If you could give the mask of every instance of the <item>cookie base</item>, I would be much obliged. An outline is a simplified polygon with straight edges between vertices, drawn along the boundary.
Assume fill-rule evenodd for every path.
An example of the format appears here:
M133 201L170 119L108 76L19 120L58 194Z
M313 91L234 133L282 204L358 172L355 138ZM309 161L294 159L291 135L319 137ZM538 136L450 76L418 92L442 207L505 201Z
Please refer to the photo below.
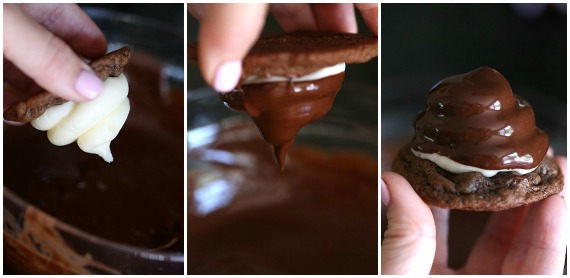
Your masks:
M410 150L410 146L406 145L400 152L393 165L393 171L401 175L407 179L418 194L427 204L443 208L478 211L495 211L504 210L536 202L561 191L563 187L563 175L559 167L552 158L545 157L536 170L525 175L520 175L514 172L501 172L492 177L488 178L477 172L472 172L460 174L454 174L444 170L431 161L416 157Z

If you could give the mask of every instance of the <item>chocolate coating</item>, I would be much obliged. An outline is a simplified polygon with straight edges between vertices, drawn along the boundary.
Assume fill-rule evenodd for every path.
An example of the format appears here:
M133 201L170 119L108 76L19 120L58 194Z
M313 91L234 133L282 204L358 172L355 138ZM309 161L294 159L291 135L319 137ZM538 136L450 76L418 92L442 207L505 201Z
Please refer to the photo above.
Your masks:
M446 78L435 85L430 91L427 98L426 110L420 113L415 120L415 127L416 133L411 144L411 149L425 153L436 153L462 164L489 170L506 169L530 169L536 167L543 159L548 149L549 143L548 136L541 130L536 127L534 113L530 105L521 97L514 95L508 82L501 74L492 68L482 67L471 72Z
M277 82L258 84L243 85L229 94L220 96L226 105L235 110L247 112L253 119L266 141L274 146L275 155L282 171L284 172L286 152L292 144L299 130L306 125L321 118L329 111L340 88L344 79L344 72L338 74L317 80L301 82Z

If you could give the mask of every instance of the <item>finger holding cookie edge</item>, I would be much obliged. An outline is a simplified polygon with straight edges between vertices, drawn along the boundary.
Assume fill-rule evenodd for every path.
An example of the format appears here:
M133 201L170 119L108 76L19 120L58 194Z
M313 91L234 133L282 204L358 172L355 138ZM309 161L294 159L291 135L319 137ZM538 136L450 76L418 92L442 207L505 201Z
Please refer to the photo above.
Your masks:
M503 274L562 274L566 250L566 234L567 211L564 199L560 196L555 194L539 202L532 204L521 230L514 241L512 249L506 256L502 271Z
M450 210L433 206L429 206L431 211L434 219L436 231L436 249L434 259L434 263L431 270L432 274L436 274L439 271L443 271L447 268L448 256L448 246L449 224ZM452 274L450 273L444 273L447 274Z
M355 16L354 7L352 3L316 3L311 5L317 26L317 30L322 31L326 31L346 33L358 33L358 28Z
M378 36L378 4L376 3L356 3L355 6L359 11L365 23L370 31L377 36Z
M567 187L569 183L568 180L569 179L567 173L567 158L562 156L555 156L554 159L555 161L559 166L564 178L563 179L564 187L563 185L562 191L557 194L561 196L566 200L567 198L568 191Z
M429 274L434 260L436 247L436 229L433 216L430 209L415 192L409 183L401 175L391 172L382 172L381 176L387 187L390 197L390 201L386 214L388 221L388 228L384 234L384 239L382 243L381 262L382 260L382 274Z
M519 232L524 221L528 213L529 206L521 206L511 209L494 212L490 217L485 226L484 230L473 247L466 263L460 271L461 273L470 274L500 274L505 256L509 252L513 242Z
M84 101L93 99L99 95L103 86L103 82L95 76L91 68L80 59L62 40L51 33L37 23L16 4L3 4L4 12L4 25L11 27L4 29L3 37L4 41L4 57L9 60L23 72L33 79L40 86L58 96L73 101Z
M3 116L5 121L14 121L20 123L26 123L40 116L51 107L57 105L62 104L68 101L47 91L43 91L25 99L9 107L5 106ZM94 73L100 80L104 81L109 77L118 77L123 71L130 58L131 54L129 47L124 47L117 50L110 52L99 58L92 61L89 65L94 72ZM10 86L4 85L5 94L8 87L9 90ZM4 96L10 96L10 92Z
M274 3L270 5L270 12L275 19L283 29L286 32L290 32L299 30L312 31L317 31L317 25L313 14L313 10L309 3Z
M564 178L563 177L564 186L561 192L531 205L529 214L526 219L520 233L514 240L513 248L505 258L505 265L503 270L510 273L533 274L561 274L564 265L565 253L565 248L567 240L567 205L566 201L567 191L566 187L568 179L567 174L567 161L566 157L560 156L555 156L554 159L559 166ZM551 157L553 154L552 147L549 150ZM520 268L521 264L524 268Z
M105 37L99 28L80 7L75 4L65 3L54 4L52 3L37 3L31 4L27 3L20 6L40 24L67 43L78 55L90 59L94 59L100 57L105 54L107 47L107 42Z
M202 7L202 15L198 41L198 55L199 66L206 82L213 86L218 92L228 92L235 88L241 75L242 68L241 61L258 38L261 32L264 22L268 7L268 4L209 4Z

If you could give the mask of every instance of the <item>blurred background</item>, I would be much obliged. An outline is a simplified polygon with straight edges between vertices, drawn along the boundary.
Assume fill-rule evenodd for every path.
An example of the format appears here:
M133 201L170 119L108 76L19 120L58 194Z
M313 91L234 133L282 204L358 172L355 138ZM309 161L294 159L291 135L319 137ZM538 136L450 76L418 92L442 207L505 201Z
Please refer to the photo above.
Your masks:
M556 153L566 155L566 4L382 4L381 9L382 107L382 142L401 136L406 137L413 133L412 120L417 113L424 108L427 92L438 81L446 77L471 71L481 66L490 66L504 75L510 83L513 91L529 101L537 115L538 126L549 134Z
M497 69L509 81L514 93L522 96L533 106L537 119L537 126L547 133L557 155L566 155L567 113L567 54L566 4L381 4L381 43L380 54L382 62L381 103L381 125L382 171L389 170L394 157L401 147L413 137L413 120L416 114L424 108L427 93L436 82L447 77L468 72L482 66L487 66ZM457 267L463 265L469 250L484 226L488 213L452 211L450 238L450 266ZM384 231L386 222L383 214L382 231Z
M180 65L180 68L169 70L168 74L176 77L178 83L183 84L184 76L183 66L185 47L183 37L178 34L184 34L184 19L185 7L183 3L156 4L121 4L101 3L97 4L78 4L89 16L97 18L106 15L106 12L113 12L116 21L122 21L131 23L144 21L144 26L138 26L135 28L125 29L125 27L112 22L98 22L99 29L106 30L105 35L108 41L113 42L121 42L123 36L127 35L133 41L141 43L150 47L146 51L151 51L165 62ZM118 47L114 44L110 44L107 51L112 51ZM151 34L155 29L160 33L161 39L157 38L157 34ZM117 32L112 32L107 30L117 30ZM172 36L169 34L177 34L177 36Z
M83 8L90 7L97 7L112 10L118 12L122 12L153 19L159 21L175 26L183 28L184 17L179 15L184 12L183 4L142 4L124 4L102 3L84 3L78 5Z

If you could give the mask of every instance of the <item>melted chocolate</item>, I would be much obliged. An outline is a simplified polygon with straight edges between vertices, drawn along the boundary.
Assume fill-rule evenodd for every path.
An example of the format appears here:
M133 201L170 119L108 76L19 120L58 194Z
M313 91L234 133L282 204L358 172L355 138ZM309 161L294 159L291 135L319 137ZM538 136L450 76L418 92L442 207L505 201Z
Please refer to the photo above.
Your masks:
M129 96L131 100L131 111L127 122L110 146L115 158L114 163L106 163L96 155L84 153L74 144L63 146L55 146L49 143L44 132L35 130L30 126L4 126L4 185L28 202L60 220L102 238L142 248L183 252L184 227L184 162L183 93L179 91L161 92L160 63L146 55L135 53L125 72L129 80Z
M275 160L253 124L225 127L210 146L190 151L188 160L209 161L216 166L216 172L190 171L188 177L189 186L188 217L188 274L377 274L378 264L378 161L368 154L351 151L336 150L327 152L307 146L296 145L291 148L288 158L288 170L283 173L273 166ZM215 189L225 194L205 198L203 192L211 192Z
M484 169L530 169L537 166L546 154L549 144L547 135L536 127L534 113L530 105L522 98L513 94L510 85L502 75L493 69L484 67L471 72L446 78L435 85L428 94L426 109L418 115L415 121L416 134L412 142L412 149L425 153L436 153L449 158L459 163Z
M246 111L253 119L266 141L273 145L275 156L282 172L285 167L285 157L299 130L306 125L321 118L329 111L340 88L344 79L344 72L318 80L300 82L279 82L244 85L227 95L220 95L226 104L236 111Z

